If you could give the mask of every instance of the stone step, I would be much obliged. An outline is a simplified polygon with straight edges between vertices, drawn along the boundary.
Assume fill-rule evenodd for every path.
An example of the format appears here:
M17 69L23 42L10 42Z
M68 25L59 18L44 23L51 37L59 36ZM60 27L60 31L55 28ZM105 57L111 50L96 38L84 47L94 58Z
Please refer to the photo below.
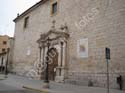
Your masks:
M89 82L85 80L84 81L78 80L67 79L66 81L65 79L65 83L67 83L75 85L79 85L82 86L80 85L84 86L88 86Z
M3 74L0 74L0 80L3 80L7 78L7 76Z

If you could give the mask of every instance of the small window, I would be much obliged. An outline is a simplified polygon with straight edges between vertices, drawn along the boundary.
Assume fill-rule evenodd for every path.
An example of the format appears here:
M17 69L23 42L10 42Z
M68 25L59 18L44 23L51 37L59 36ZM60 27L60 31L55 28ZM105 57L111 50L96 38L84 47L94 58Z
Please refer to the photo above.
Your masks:
M52 4L52 14L55 14L57 11L57 2L56 2Z
M24 21L24 28L27 28L29 23L29 17L26 17Z
M5 52L5 49L3 47L2 52Z
M8 43L5 41L3 41L3 45L6 45Z

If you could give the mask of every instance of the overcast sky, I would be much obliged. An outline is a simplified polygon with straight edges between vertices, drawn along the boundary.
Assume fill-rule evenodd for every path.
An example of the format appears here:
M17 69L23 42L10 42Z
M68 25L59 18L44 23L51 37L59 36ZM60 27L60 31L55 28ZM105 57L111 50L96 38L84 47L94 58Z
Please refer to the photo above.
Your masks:
M13 36L14 31L14 27L15 25L13 21L14 18L16 18L18 12L20 14L33 5L39 1L41 0L1 0L0 3L0 35L5 35L6 34L10 36Z

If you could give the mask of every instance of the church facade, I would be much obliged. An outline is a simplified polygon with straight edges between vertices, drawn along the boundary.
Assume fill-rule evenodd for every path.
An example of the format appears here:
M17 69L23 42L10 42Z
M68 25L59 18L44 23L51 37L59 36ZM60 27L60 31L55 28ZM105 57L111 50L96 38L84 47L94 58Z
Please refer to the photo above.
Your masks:
M107 78L107 65L105 57L105 49L106 47L110 48L111 52L111 58L109 62L109 70L110 88L118 88L118 86L116 78L120 75L125 76L125 51L124 53L125 47L125 33L124 29L125 19L124 20L125 14L125 0L41 0L33 6L20 15L19 15L14 19L15 25L15 41L14 45L13 66L14 67L13 72L18 74L33 78L44 79L44 71L46 66L45 64L47 55L48 47L48 41L49 43L49 48L52 48L53 52L50 54L51 58L49 65L49 79L53 80L57 82L64 82L72 84L82 85L86 85L86 86L90 85L102 87L106 87L107 86L106 82Z

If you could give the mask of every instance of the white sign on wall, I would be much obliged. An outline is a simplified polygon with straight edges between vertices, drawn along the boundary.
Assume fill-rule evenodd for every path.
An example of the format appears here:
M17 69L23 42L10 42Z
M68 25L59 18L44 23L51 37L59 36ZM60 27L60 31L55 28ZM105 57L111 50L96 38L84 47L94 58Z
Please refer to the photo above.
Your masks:
M27 49L27 51L26 55L29 56L31 54L31 50L29 46Z
M82 38L84 39L79 39L78 41L78 45L77 48L78 46L77 51L78 57L83 58L87 58L88 56L88 38Z

